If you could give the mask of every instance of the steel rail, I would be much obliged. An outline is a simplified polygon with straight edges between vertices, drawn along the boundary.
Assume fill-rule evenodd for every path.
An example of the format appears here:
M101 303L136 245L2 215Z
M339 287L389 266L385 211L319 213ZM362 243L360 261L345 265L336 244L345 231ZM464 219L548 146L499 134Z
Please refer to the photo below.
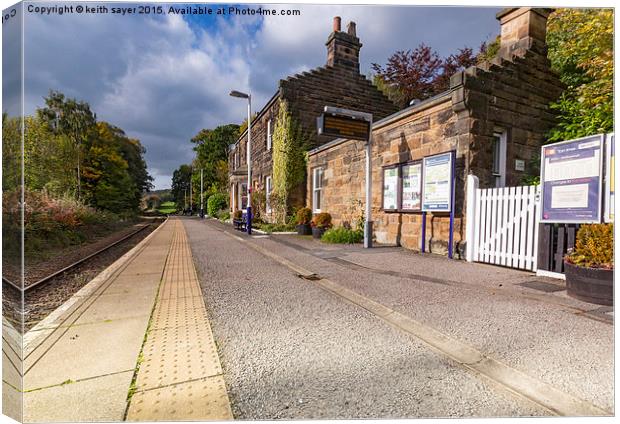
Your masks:
M151 223L145 225L133 232L126 235L112 243L61 269L47 276L42 278L35 282L24 287L23 288L3 276L2 279L3 283L6 283L15 289L21 292L26 292L36 287L46 283L58 276L82 264L88 260L104 252L139 233L153 224Z

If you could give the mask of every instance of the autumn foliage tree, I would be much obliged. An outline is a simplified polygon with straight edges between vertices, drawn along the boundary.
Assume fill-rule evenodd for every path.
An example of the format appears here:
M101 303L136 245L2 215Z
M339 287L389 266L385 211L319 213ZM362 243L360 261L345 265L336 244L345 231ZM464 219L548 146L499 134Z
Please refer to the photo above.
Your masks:
M465 47L445 58L441 58L431 47L421 43L416 49L404 51L398 51L389 57L385 67L373 62L372 67L375 74L375 84L381 89L396 103L402 107L407 106L410 101L415 99L422 100L433 96L449 88L449 82L451 75L460 70L476 64L477 56L471 48Z

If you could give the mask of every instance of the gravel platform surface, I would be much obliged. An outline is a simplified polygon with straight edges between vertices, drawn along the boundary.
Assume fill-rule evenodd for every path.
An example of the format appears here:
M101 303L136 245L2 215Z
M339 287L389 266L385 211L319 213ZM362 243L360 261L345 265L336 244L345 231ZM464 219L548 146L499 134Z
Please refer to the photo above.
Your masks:
M212 221L202 222L196 219L184 219L211 322L221 358L235 419L314 419L525 416L548 415L547 411L488 382L472 375L451 361L431 350L422 342L395 329L366 311L322 290L313 283L299 278L290 270L223 233L222 229L230 229Z
M442 257L420 255L393 248L362 249L358 246L334 246L294 236L274 236L274 238L252 238L252 242L294 262L307 269L469 344L494 358L577 397L587 400L609 411L614 411L614 330L612 325L575 314L574 307L593 310L600 307L568 298L560 292L546 294L515 285L521 282L542 279L529 273L510 269L447 259ZM416 274L428 279L405 278L398 275L393 276L348 266L334 261L333 257L372 268L396 270ZM543 301L530 299L529 295L542 296ZM464 281L460 286L445 282ZM555 302L563 304L571 308L560 307Z

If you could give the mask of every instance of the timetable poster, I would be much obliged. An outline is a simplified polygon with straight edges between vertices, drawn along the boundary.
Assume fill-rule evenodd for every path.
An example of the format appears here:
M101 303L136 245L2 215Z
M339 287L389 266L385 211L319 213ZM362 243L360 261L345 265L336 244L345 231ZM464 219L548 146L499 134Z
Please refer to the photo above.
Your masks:
M394 210L398 209L397 200L398 176L398 168L388 168L384 169L383 190L383 209L388 210Z
M422 168L421 163L405 165L402 168L402 204L401 208L404 210L420 210L421 206L421 178Z
M542 222L585 223L600 222L601 216L601 173L603 138L600 134L590 137L547 145L542 147L542 169L541 173L542 193Z
M452 186L452 167L453 153L450 152L442 154L424 158L423 175L423 193L422 210L434 212L448 212L451 210Z

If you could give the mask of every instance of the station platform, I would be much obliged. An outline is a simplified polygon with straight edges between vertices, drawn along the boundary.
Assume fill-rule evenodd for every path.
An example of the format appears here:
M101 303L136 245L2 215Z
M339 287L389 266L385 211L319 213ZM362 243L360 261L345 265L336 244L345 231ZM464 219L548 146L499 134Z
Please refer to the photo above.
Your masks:
M24 374L23 385L25 422L52 422L198 420L233 419L220 364L185 231L180 219L170 218L138 245L78 292L60 308L24 335Z

